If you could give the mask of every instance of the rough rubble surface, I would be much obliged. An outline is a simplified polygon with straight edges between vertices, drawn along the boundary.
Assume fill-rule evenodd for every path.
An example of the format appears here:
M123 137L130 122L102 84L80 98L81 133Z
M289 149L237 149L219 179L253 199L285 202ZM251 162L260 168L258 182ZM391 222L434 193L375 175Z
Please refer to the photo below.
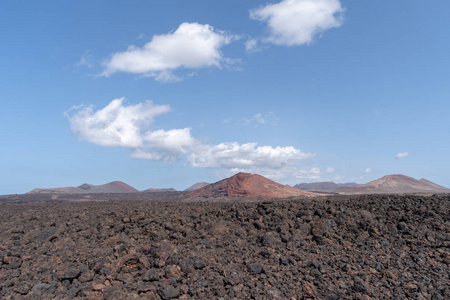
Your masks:
M418 196L372 195L368 196L337 196L306 199L236 202L161 202L127 201L78 202L0 203L0 299L70 299L78 297L85 299L343 299L450 299L450 195Z

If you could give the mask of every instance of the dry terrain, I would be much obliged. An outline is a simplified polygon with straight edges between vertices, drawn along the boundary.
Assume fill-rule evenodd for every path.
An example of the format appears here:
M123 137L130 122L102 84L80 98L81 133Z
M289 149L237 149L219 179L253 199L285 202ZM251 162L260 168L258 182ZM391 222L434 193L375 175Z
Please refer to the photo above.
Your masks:
M336 196L312 198L302 197L284 200L230 199L215 199L219 202L182 202L184 193L144 193L140 194L82 195L67 195L53 200L51 195L0 196L0 299L69 299L73 298L94 299L292 299L450 299L450 195L390 195ZM164 198L172 202L163 202Z
M138 190L121 181L115 181L106 184L100 185L94 185L85 183L77 187L53 188L37 188L29 192L28 194L83 194L106 193L135 193L139 192Z
M313 196L318 194L283 185L257 174L243 173L237 173L235 175L212 184L207 185L196 190L188 194L188 197L205 197L209 198L226 197L244 197L267 198L284 198L294 196L299 196L308 195Z
M333 190L333 192L344 194L375 194L382 193L382 194L391 193L450 193L450 189L431 182L423 178L418 180L408 176L396 174L398 175L387 175L383 177L365 184L353 186L343 187Z

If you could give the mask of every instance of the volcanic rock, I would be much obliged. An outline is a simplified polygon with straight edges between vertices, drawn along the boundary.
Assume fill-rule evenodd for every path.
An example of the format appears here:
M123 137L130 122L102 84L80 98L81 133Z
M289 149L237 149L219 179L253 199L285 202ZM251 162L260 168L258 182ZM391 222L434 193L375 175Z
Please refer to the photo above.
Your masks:
M231 177L206 186L188 194L187 197L243 197L266 198L282 198L307 195L313 196L318 194L301 190L288 186L277 183L262 176L255 174L243 173L239 173Z
M59 196L59 200L39 201L35 199L53 199L45 194L0 196L0 299L294 299L450 299L449 277L450 271L450 217L450 194L402 195L338 195L319 197L302 197L287 199L239 199L227 198L222 201L197 201L186 202L175 193L168 193L164 203L161 193L139 193L135 194L93 194L90 201L74 202L74 198L85 197L68 194Z
M159 291L161 296L164 300L167 299L171 299L176 298L180 296L179 290L170 285L168 286L162 287Z

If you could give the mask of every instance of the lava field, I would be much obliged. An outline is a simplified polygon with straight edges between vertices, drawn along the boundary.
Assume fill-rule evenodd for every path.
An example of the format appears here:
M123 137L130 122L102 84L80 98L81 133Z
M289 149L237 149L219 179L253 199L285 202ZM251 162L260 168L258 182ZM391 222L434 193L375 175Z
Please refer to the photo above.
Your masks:
M280 200L225 200L194 202L183 202L181 195L171 202L159 201L133 200L133 195L98 196L63 201L62 196L39 202L32 202L34 196L2 198L0 205L0 299L11 299L196 299L450 299L450 194L434 195L380 195L334 196L311 198L303 197Z

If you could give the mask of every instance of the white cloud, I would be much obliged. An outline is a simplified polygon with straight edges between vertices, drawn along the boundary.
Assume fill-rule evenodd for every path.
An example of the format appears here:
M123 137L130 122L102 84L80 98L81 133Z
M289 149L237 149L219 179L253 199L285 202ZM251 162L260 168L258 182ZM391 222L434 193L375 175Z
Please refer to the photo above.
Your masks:
M170 160L174 158L180 160L184 154L188 153L198 142L197 140L192 137L190 132L190 128L185 128L183 129L174 129L166 131L161 129L146 133L143 137L143 139L148 145L152 150L156 156L151 159L162 160L160 159Z
M342 14L344 10L339 0L284 0L278 3L268 5L250 11L250 18L256 20L266 22L269 30L269 34L263 41L279 45L293 46L311 43L316 35L331 28L341 26L343 21Z
M183 77L177 76L170 71L163 71L159 72L154 72L148 73L143 76L148 77L152 77L157 81L165 83L170 82L178 82L183 80Z
M249 119L244 118L243 120L242 118L243 124L244 125L248 125L254 123L265 125L276 125L278 121L278 119L275 114L274 112L270 111L268 112L264 112L255 114L254 116Z
M401 159L406 157L409 156L410 153L408 152L399 152L396 156L397 159Z
M321 173L320 169L315 167L316 168L304 169L298 169L293 172L293 174L297 180L308 179L316 180L320 179L320 175Z
M316 156L311 153L305 153L294 147L289 146L285 147L259 146L255 143L240 144L235 142L222 143L215 145L205 144L194 138L191 134L191 128L163 130L153 128L154 117L170 111L170 105L156 105L149 101L133 105L126 105L124 98L114 100L105 107L94 112L93 106L85 106L75 107L65 114L69 119L72 131L82 140L102 146L118 146L130 149L134 158L171 161L186 159L191 167L204 168L256 170L274 174L287 170L290 172L296 169L285 169L291 168L301 160Z
M257 39L249 39L244 43L246 52L251 53L258 52L256 51L260 50Z
M210 168L230 168L255 169L259 168L274 169L280 169L290 165L294 165L299 161L314 156L314 154L302 152L294 147L282 147L260 146L258 148L256 143L247 143L241 145L235 142L229 142L216 145L201 145L190 155L189 160L193 167Z
M257 125L269 125L273 126L277 125L279 119L274 112L270 111L269 112L265 112L257 113L251 117L247 118L243 118L236 120L235 121L232 117L226 118L222 118L220 121L221 123L228 124L232 123L234 125L245 126L249 125L253 125L257 128Z
M90 52L88 49L81 57L78 63L77 64L78 67L82 67L82 66L90 68L93 68L93 63L94 57Z
M372 173L372 169L370 168L366 168L364 171L364 173Z
M76 113L70 115L70 111L65 113L70 121L72 130L80 139L103 146L119 146L129 148L136 148L143 147L142 131L149 128L155 116L171 111L168 105L156 105L149 101L135 105L124 106L123 103L126 98L114 99L114 100L104 108L94 112L93 106L72 107L71 111L76 110Z
M267 125L276 125L278 121L278 119L273 112L269 111L271 112L256 113L250 121L255 121L260 124Z
M76 107L71 109L77 111L71 115L70 111L65 114L69 119L72 131L81 139L102 146L115 146L124 147L132 150L132 157L156 160L166 160L171 161L180 159L190 148L198 142L190 135L190 128L178 129L170 130L166 131L161 129L156 130L152 130L151 126L156 116L170 111L170 107L166 105L155 105L152 101L148 101L134 105L124 105L124 98L114 100L104 108L94 112L93 106Z
M126 72L139 74L143 74L154 77L158 80L165 81L175 78L180 78L171 74L173 70L181 68L197 69L198 68L214 66L220 68L223 63L227 63L227 59L223 57L221 50L223 46L230 43L235 37L222 31L214 30L213 26L194 23L182 23L175 32L166 34L153 36L152 40L141 48L131 46L124 52L115 53L110 60L105 63L106 68L102 74L104 76L109 76L117 72Z
M265 124L266 122L266 120L264 116L260 113L259 113L255 115L254 118L256 121L262 124Z
M308 180L319 180L321 172L319 168L299 168L291 166L287 166L279 169L260 167L238 168L222 169L218 169L214 174L219 178L228 177L240 172L258 174L275 181L282 181L286 184L296 185L299 181Z
M334 172L335 170L336 169L332 167L328 167L326 170L326 174L327 172L329 174Z

